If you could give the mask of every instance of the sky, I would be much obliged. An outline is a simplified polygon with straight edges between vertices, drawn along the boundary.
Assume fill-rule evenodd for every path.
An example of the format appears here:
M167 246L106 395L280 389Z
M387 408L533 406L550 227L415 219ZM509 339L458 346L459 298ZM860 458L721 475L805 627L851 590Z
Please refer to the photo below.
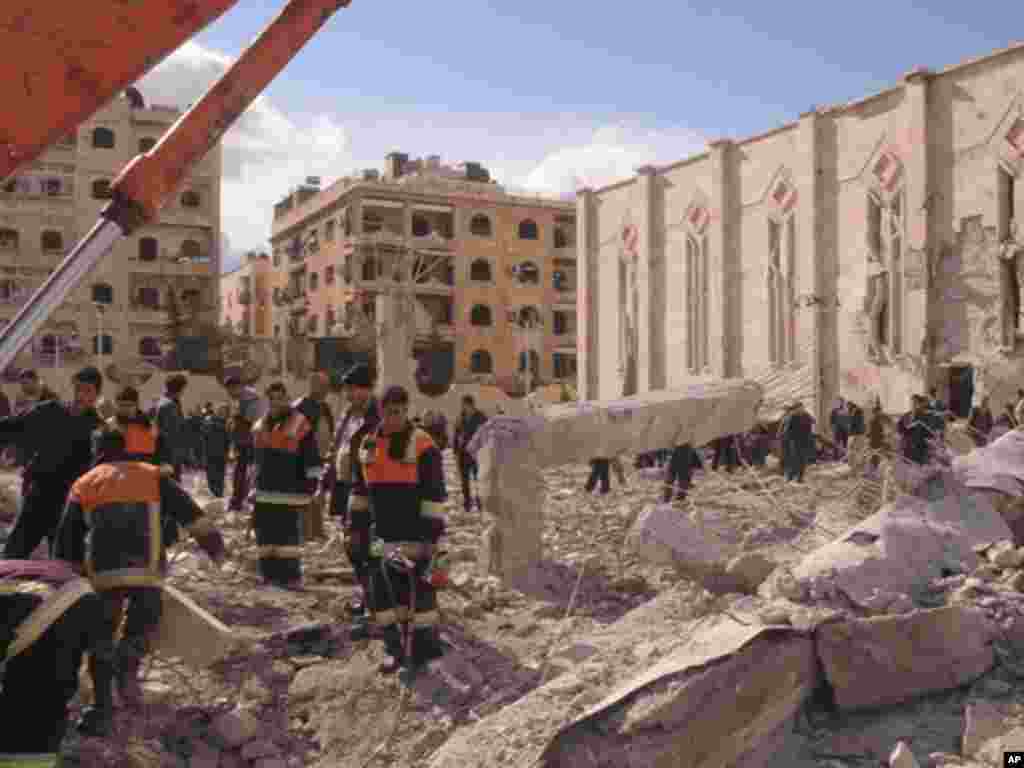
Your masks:
M750 3L637 0L627 3L574 0L442 0L353 0L349 8L338 11L224 137L222 190L223 268L231 269L247 249L267 249L273 205L308 176L321 176L324 185L362 168L380 168L388 151L403 151L414 157L437 154L447 163L479 161L509 190L569 198L583 185L600 186L630 177L639 165L670 163L701 151L710 138L751 136L793 119L813 107L856 99L895 84L905 72L919 66L938 69L1015 42L1000 13L978 14L971 4L861 0L855 3ZM155 67L138 84L147 102L185 106L196 100L282 9L286 0L239 0L233 8Z

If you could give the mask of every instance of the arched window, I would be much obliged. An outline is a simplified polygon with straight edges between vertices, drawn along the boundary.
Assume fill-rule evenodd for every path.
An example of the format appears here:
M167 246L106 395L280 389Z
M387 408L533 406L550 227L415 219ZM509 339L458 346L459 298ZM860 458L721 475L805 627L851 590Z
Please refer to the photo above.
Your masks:
M561 311L553 311L553 333L556 335L562 335L567 333L569 325L568 313Z
M477 350L472 353L470 360L470 366L471 372L479 374L488 374L493 372L493 363L491 354L485 350Z
M159 290L154 287L140 287L137 292L136 303L142 307L150 309L159 309Z
M92 300L94 303L107 304L112 304L114 295L112 286L107 283L95 283L92 288Z
M336 323L336 313L334 307L328 307L325 316L325 332L330 333Z
M58 347L58 340L56 335L52 334L47 334L41 337L38 351L45 355L55 355Z
M307 326L309 334L316 334L318 331L319 320L318 316L314 314L309 317Z
M111 149L115 147L115 134L111 129L104 127L98 127L93 130L92 137L92 144L94 148Z
M182 242L180 250L180 259L184 261L199 261L202 256L201 246L198 241L191 239L187 239Z
M93 354L112 355L114 347L113 342L113 337L109 334L103 334L102 337L98 336L93 336Z
M44 230L41 235L41 247L44 252L62 252L64 248L63 236L60 232L52 230Z
M533 219L524 219L519 223L518 230L519 239L526 240L538 240L538 224Z
M521 374L527 370L527 360L529 360L531 375L535 378L539 377L540 360L539 355L536 350L529 350L528 357L526 351L521 352L519 356L519 370Z
M281 326L278 324L274 326L274 337L279 337L281 332Z
M562 226L557 226L554 231L554 247L557 249L565 248L569 246L570 241L568 233Z
M309 275L309 288L310 292L318 290L319 276L317 272L310 272Z
M91 186L91 193L93 198L102 200L111 199L113 195L110 181L106 179L96 179Z
M540 271L535 263L527 261L516 265L513 269L519 283L524 285L533 284L535 285L540 283Z
M19 235L18 231L10 228L0 228L0 250L17 250L19 246Z
M201 201L200 195L195 190L187 190L182 193L180 200L182 208L196 208L200 207Z
M475 259L470 266L470 280L480 282L491 282L492 278L492 273L490 263L484 259Z
M488 237L492 236L492 226L490 218L483 214L476 214L471 218L469 226L470 233L476 236L483 237Z
M364 234L370 234L378 232L383 228L383 221L379 215L371 211L369 211L363 214L363 230Z
M366 258L362 265L362 280L367 281L373 281L376 279L377 273L375 260L371 258Z
M470 321L473 326L491 326L493 322L491 309L488 306L479 304L472 307L470 315Z
M152 237L144 237L140 239L138 246L138 257L140 261L147 262L152 262L157 260L159 251L158 241Z
M139 342L139 355L144 357L151 358L161 357L162 353L159 341L154 337L144 337Z
M564 270L555 270L552 274L552 281L554 289L559 292L567 292L572 290L568 276Z
M197 307L201 298L201 294L199 290L195 288L190 288L181 292L181 301L186 307L193 308Z
M540 326L542 322L541 316L539 310L533 306L524 306L518 311L516 321L521 327L531 327L535 328Z
M154 137L144 137L139 140L138 146L138 150L140 154L148 151L156 145L157 141Z
M431 232L430 221L424 216L420 214L414 214L412 217L412 235L415 237L427 237Z

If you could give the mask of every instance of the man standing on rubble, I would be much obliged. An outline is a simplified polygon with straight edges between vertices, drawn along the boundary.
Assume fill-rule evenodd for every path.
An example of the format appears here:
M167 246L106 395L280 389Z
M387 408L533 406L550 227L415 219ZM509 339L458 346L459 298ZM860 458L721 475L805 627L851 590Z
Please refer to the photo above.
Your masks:
M222 536L182 487L150 463L130 460L123 431L106 425L93 435L97 465L73 484L55 541L54 554L88 576L103 601L105 622L104 644L92 653L89 666L94 678L109 680L115 676L122 702L135 707L142 703L142 690L137 674L149 646L149 638L160 623L162 608L162 585L167 568L165 531L185 528L216 563L224 562L225 548ZM115 646L115 638L122 616L126 617L123 635ZM98 711L95 717L109 721L112 711Z
M478 496L474 498L472 491L473 480L478 479L478 466L474 457L468 453L467 447L480 427L486 422L487 418L476 406L474 396L466 394L462 399L462 409L455 427L454 438L454 449L461 481L464 500L464 509L467 513L471 511L474 501L480 507L480 500Z
M165 393L157 402L155 412L155 422L165 442L167 455L173 472L174 479L181 483L183 468L189 461L189 439L186 421L181 402L181 396L187 385L187 378L181 374L174 374L165 381Z
M911 399L911 410L904 414L897 423L897 431L901 435L903 456L906 460L919 464L927 464L929 455L929 440L933 435L933 428L929 421L928 399L921 395L913 395Z
M814 445L814 419L805 409L803 403L798 401L791 406L780 427L780 436L782 443L783 463L786 480L803 483L806 466L810 458Z
M89 469L92 463L92 434L102 423L94 407L102 389L103 377L97 368L90 366L79 370L73 377L74 401L67 404L54 400L42 401L24 412L0 420L0 445L13 444L19 446L27 457L27 467L24 475L22 509L5 547L4 558L27 559L42 540L48 537L52 543L68 491L76 480Z
M986 394L981 400L980 404L975 404L972 408L968 418L969 433L976 445L980 447L986 445L991 431L994 425L994 419L990 405L990 397Z
M446 528L444 505L446 494L442 456L430 435L413 426L408 418L409 394L402 386L390 386L381 399L382 423L362 438L353 464L355 481L349 500L350 514L369 509L373 512L376 537L371 547L369 604L372 620L382 631L388 657L379 669L390 674L403 665L416 667L444 654L437 628L439 618L436 593L430 572L436 545Z
M327 400L330 384L329 376L323 372L315 372L311 375L307 395L295 401L292 407L305 416L309 423L320 457L326 457L329 453L334 421L332 412ZM305 525L306 539L319 539L325 537L323 495L318 493L322 479L311 480L309 492L312 500L305 516Z
M685 500L691 485L692 470L694 463L694 448L689 442L674 448L665 474L665 486L663 494L663 503L669 503L672 499L673 484L677 487L676 500Z
M241 511L243 504L249 493L248 478L254 457L252 426L263 416L264 408L260 396L252 387L244 386L239 376L229 376L224 383L225 388L230 396L237 404L231 423L231 441L235 448L236 460L232 478L233 482L233 491L228 507L228 511Z
M835 460L841 460L846 454L852 426L849 412L845 400L840 396L830 414L830 423L836 448Z

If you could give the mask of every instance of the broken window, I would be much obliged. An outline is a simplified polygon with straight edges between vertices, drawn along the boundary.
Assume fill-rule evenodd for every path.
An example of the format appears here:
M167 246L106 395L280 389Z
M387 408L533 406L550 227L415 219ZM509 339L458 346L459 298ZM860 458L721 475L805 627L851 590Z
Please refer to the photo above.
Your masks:
M108 305L113 303L113 289L111 285L107 283L95 283L92 288L92 301L95 303L106 304Z
M16 230L9 228L0 228L0 250L17 250L19 246L19 234Z
M140 261L147 262L153 262L157 260L159 252L159 248L158 241L152 237L144 237L139 240L138 249L138 257Z
M490 282L492 279L491 267L488 261L484 259L475 259L470 266L470 280L477 282Z
M138 143L138 152L141 154L147 152L155 146L158 140L152 137L142 137Z
M568 226L564 225L555 226L554 235L554 247L557 249L561 249L571 247L574 239Z
M9 279L4 279L0 281L0 301L5 302L11 302L16 300L21 294L20 288L15 280Z
M478 304L473 307L471 311L470 320L471 324L475 326L491 326L493 322L491 309L487 306Z
M471 218L469 228L471 234L481 237L490 237L492 234L492 227L490 218L483 214L476 214Z
M542 325L542 319L539 310L533 306L524 306L518 312L516 316L516 322L520 327L527 328L535 328Z
M142 307L150 309L159 309L159 292L157 288L153 287L142 287L138 289L137 298L137 304Z
M93 198L103 200L112 199L113 195L110 181L105 179L99 179L92 182L91 193Z
M470 360L470 366L471 372L478 374L488 374L493 372L493 363L491 354L485 350L477 350L472 353Z
M362 280L367 281L374 281L377 275L376 264L374 258L367 258L363 261L362 268Z
M43 180L43 188L46 195L50 197L60 196L63 188L63 183L61 178L57 177L50 177Z
M553 333L556 335L563 335L568 332L569 325L567 312L562 311L553 311Z
M369 234L376 233L381 231L383 227L383 221L380 216L380 215L372 211L369 211L363 214L363 234Z
M138 349L140 356L151 358L160 357L162 354L159 340L153 337L144 337L140 340Z
M195 209L200 207L201 201L200 195L194 190L187 190L182 193L180 201L183 208L188 208Z
M412 235L415 237L425 237L429 235L431 231L430 223L426 216L419 214L414 214L412 217Z
M198 241L191 239L187 239L182 242L178 258L182 261L202 261L202 250Z
M525 219L519 223L518 230L519 239L526 240L537 240L539 236L537 223L531 219Z
M527 261L513 267L513 271L517 278L519 283L524 285L533 284L535 285L540 283L540 271L535 263Z
M98 127L93 130L92 137L92 145L94 148L113 149L115 146L115 134L111 129L104 127Z
M45 252L63 252L64 248L63 236L60 232L52 230L44 230L41 235L41 249Z
M576 356L571 354L561 353L554 353L552 358L553 364L553 376L558 379L571 378L577 374Z

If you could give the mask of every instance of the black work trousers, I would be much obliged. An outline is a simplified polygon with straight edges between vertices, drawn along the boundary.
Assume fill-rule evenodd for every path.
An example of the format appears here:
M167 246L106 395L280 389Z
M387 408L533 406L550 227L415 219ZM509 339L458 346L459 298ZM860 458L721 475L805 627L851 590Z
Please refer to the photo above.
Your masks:
M287 585L300 580L302 576L301 559L301 550L303 527L303 517L306 512L305 506L261 503L254 504L253 519L259 555L259 564L261 575L267 582L280 585Z
M336 482L331 493L331 502L330 513L332 517L339 518L344 524L347 520L348 516L348 505L351 489L350 485Z
M222 498L224 494L226 475L226 457L220 456L212 456L207 459L206 468L207 481L211 494L217 498Z
M365 604L371 588L370 579L370 541L372 517L369 509L354 510L346 516L345 523L345 549L357 580L362 590L363 603Z
M233 490L228 509L240 511L249 493L248 480L248 473L254 459L254 448L247 446L237 448L237 455L233 475Z
M8 662L0 691L0 754L26 754L57 753L67 730L67 706L77 691L83 654L93 650L102 640L103 612L100 598L93 593L84 596L51 625L34 644Z
M436 590L424 576L430 561L420 559L412 563L410 568L391 558L379 559L375 558L369 561L371 587L370 606L375 624L381 628L387 653L413 665L424 663L443 654L438 633L439 618Z
M469 455L461 451L457 456L458 467L459 471L464 499L464 509L468 512L471 508L474 500L474 496L479 497L473 493L473 482L478 480L478 463Z
M69 487L61 483L56 483L51 480L31 480L26 483L27 487L23 501L21 511L6 543L3 555L4 559L27 559L43 539L49 537L51 545L65 505Z
M600 484L600 494L607 494L610 490L610 460L606 458L597 458L590 461L591 473L585 485L585 490L590 493L593 489Z
M693 446L688 443L674 448L671 454L665 478L664 500L669 501L671 497L673 486L676 486L679 497L685 497L691 486L694 452Z

